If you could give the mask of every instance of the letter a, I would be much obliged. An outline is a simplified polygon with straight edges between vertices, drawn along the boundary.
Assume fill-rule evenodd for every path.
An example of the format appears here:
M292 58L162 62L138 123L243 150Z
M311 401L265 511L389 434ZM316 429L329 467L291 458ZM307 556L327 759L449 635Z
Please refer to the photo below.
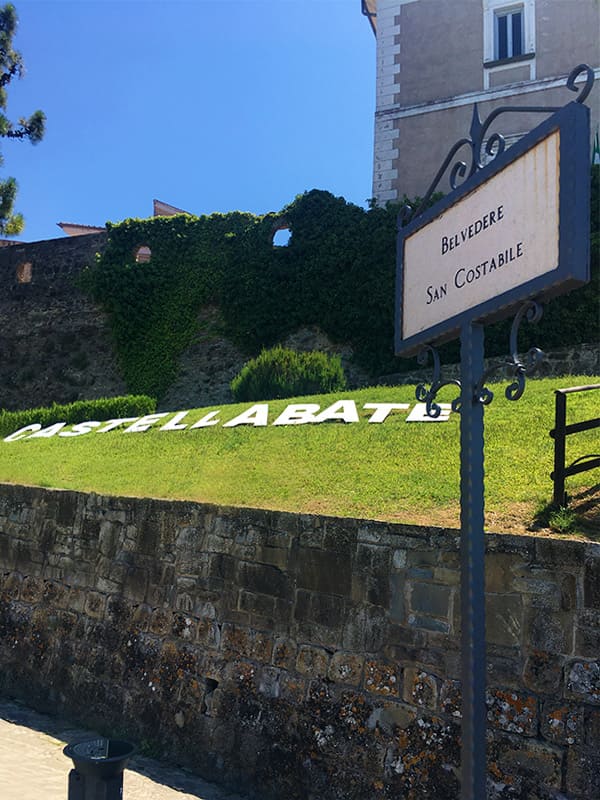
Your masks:
M319 411L320 407L318 404L293 404L287 406L284 410L273 423L274 426L285 425L294 425L312 423L315 421L314 415Z
M268 422L268 404L256 404L241 414L235 417L227 423L224 423L222 427L234 427L240 425L267 426Z
M318 423L331 420L338 420L350 423L355 422L359 422L359 417L354 400L341 400L336 402L315 417L315 422Z
M49 438L55 435L66 426L66 422L59 422L37 431L37 432L31 434L28 438Z

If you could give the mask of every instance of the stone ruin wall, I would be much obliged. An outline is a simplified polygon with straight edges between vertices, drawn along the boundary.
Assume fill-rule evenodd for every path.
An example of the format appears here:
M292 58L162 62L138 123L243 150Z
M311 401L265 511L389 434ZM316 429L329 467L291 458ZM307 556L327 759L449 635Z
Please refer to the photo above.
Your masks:
M107 234L101 233L25 244L15 244L0 250L0 408L14 410L121 394L125 393L125 386L118 372L105 314L77 288L76 281L84 267L94 263L96 253L104 250Z
M107 315L78 288L77 280L84 268L95 263L96 255L106 247L107 233L97 233L30 243L19 243L0 249L0 408L14 410L123 394L127 392L113 347ZM173 410L233 402L229 384L249 358L222 335L222 322L218 309L209 307L200 310L198 318L198 336L181 356L180 374L161 402L161 410ZM362 385L367 381L366 375L352 363L352 350L345 345L333 345L318 328L306 328L290 336L283 345L299 350L318 349L340 355L351 386Z
M113 735L128 737L215 780L253 792L263 800L428 800L459 798L460 673L458 531L146 499L129 499L6 485L0 489L0 691L42 709L59 711ZM589 800L600 797L600 544L556 538L487 534L488 710L489 800Z
M85 267L94 264L96 254L106 247L106 232L9 246L0 249L0 408L13 410L123 394L127 391L114 353L106 314L77 288L77 278ZM199 333L195 342L181 355L179 376L160 403L161 410L175 410L233 402L229 385L248 357L224 337L218 308L204 308L199 313ZM295 331L283 344L297 350L319 349L340 356L351 387L377 383L414 383L431 378L431 370L371 379L352 362L352 349L342 343L333 344L316 326ZM542 375L578 374L598 375L600 371L600 348L595 345L573 347L547 356L540 371ZM456 370L451 365L445 368L449 377L458 377Z

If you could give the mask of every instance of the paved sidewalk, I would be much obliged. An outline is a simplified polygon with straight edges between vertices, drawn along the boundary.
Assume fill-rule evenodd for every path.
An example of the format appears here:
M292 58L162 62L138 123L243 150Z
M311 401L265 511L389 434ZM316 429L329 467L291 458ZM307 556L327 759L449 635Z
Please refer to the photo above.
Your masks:
M0 795L3 800L67 800L67 779L73 762L64 756L62 750L67 743L98 735L93 732L75 728L63 719L36 713L19 704L0 701ZM142 756L134 756L124 775L123 800L248 800L204 781L183 770L176 769Z

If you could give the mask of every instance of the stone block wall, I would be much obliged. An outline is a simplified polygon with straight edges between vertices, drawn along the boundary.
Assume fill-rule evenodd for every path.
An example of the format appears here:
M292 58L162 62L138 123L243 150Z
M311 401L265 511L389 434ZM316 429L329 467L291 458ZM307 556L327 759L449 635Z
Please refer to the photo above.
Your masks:
M96 252L102 251L106 243L106 233L101 233L16 245L0 249L0 407L13 410L116 395L125 393L125 386L118 369L105 314L77 288L77 279L86 265L93 265Z
M459 797L460 726L459 571L457 531L147 499L128 499L5 485L0 490L0 691L40 708L59 710L115 735L126 736L213 779L257 793L262 800L372 800L393 798L451 800ZM489 799L589 800L600 795L600 545L591 542L493 534L487 535L488 705Z
M107 240L107 233L102 233L60 238L28 243L16 243L0 250L0 295L4 298L11 295L26 302L34 298L47 298L77 293L74 282L84 267L93 265L95 261L95 254L104 250Z

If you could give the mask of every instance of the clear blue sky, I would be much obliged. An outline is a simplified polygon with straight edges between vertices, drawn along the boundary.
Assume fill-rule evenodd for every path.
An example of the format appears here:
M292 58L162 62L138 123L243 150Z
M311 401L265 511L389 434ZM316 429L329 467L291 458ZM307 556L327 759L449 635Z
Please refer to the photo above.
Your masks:
M367 20L360 13L360 0L154 0L14 0L20 22L15 44L25 60L26 76L8 87L8 115L13 121L41 107L47 117L47 133L40 145L2 140L0 146L5 161L0 174L14 176L20 186L15 209L25 215L26 227L20 238L29 241L62 236L57 221L97 225L130 217L150 217L154 197L196 214L240 209L260 213L279 210L299 192L321 187L362 206L371 194L375 65L375 40Z

